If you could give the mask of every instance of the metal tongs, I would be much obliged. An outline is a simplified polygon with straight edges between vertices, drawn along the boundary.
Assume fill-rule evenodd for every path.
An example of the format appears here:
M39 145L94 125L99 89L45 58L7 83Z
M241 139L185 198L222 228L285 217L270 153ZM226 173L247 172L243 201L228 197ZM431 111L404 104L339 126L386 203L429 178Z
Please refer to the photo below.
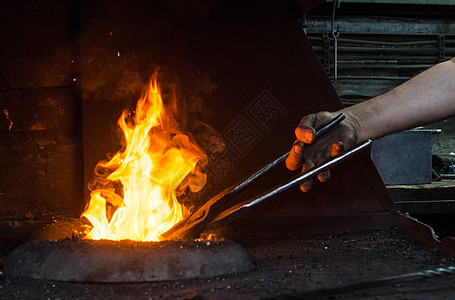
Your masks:
M202 232L217 229L245 215L255 206L269 198L315 177L321 172L325 171L366 148L371 145L371 141L368 141L342 154L330 158L327 162L296 176L260 195L233 206L234 199L237 195L280 163L290 154L287 152L275 160L251 175L247 179L224 190L209 200L186 218L182 220L162 235L165 239L170 240L198 238ZM338 124L345 118L345 114L340 114L326 124L316 130L316 139Z

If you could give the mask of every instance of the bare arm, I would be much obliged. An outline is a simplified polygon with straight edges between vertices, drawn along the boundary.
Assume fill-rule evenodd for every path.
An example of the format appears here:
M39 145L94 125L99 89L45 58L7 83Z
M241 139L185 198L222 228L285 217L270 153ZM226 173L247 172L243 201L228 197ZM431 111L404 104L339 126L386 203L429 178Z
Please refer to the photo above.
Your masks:
M350 148L368 139L375 139L391 133L413 128L417 126L435 122L446 118L455 115L455 57L450 60L438 64L390 91L384 94L353 106L345 108L337 112L321 112L305 116L301 121L295 132L297 139L309 145L305 146L295 145L286 161L286 166L293 171L303 166L304 171L322 162L328 158ZM328 121L341 112L345 113L346 119L328 135L322 137L312 144L315 137L315 128ZM321 182L329 179L330 173L321 173L318 177ZM301 189L305 192L311 188L312 181L302 184Z
M436 65L394 89L384 94L362 103L341 110L350 117L352 122L356 124L358 135L358 142L362 142L368 139L375 139L391 133L438 121L446 118L455 114L455 57L454 59Z

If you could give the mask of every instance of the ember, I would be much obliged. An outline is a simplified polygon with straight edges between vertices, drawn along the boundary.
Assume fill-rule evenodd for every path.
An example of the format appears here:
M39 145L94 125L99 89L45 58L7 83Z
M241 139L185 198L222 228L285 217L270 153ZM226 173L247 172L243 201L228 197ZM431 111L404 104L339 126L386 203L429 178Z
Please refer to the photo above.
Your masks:
M157 76L156 71L146 92L138 102L134 116L126 109L119 119L118 124L123 132L125 145L121 150L108 161L102 161L98 163L96 170L95 188L92 189L90 202L86 210L82 215L92 223L93 227L86 237L90 239L102 239L119 240L128 239L138 241L157 241L162 240L161 235L183 218L182 207L177 200L176 193L183 192L188 188L193 192L198 192L205 184L207 176L196 167L199 162L206 162L206 156L198 146L191 142L188 136L183 134L179 131L171 113L166 112L157 82ZM114 207L114 213L109 213L108 206ZM176 107L174 98L172 108Z

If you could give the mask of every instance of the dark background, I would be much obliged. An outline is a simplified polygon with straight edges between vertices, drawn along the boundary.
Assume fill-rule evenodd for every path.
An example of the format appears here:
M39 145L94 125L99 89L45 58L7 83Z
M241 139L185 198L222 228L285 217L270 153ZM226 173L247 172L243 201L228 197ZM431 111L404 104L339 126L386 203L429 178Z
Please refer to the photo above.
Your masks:
M0 127L2 140L0 201L3 213L14 213L67 211L75 215L80 214L88 198L87 186L97 162L121 148L116 121L123 109L133 107L153 72L158 68L165 98L172 89L176 90L181 107L178 118L184 132L191 132L193 139L207 151L210 159L208 167L209 181L206 189L183 200L191 207L199 205L211 196L287 151L293 140L293 130L303 115L320 110L337 110L342 105L296 20L301 14L297 6L278 1L191 1L136 1L132 3L120 1L49 1L40 3L26 2L2 3L1 45L7 45L0 59L1 67L0 82L2 111ZM361 226L382 227L382 222L370 221L370 214L378 215L394 208L376 171L367 155L333 170L335 177L327 184L319 184L307 195L296 189L265 205L249 218L250 227L264 223L274 227L278 224L305 224L304 217L359 215ZM252 189L252 193L257 193L293 174L283 168ZM326 226L338 228L340 224L324 222Z

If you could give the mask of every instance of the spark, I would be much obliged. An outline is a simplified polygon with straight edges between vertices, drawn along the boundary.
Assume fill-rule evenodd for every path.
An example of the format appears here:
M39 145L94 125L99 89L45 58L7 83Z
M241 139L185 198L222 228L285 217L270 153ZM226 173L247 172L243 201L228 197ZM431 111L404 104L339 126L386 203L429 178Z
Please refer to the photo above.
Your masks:
M3 112L6 117L9 121L10 123L8 129L11 130L13 124L14 124L11 119L9 113L10 112L6 109L3 109Z

